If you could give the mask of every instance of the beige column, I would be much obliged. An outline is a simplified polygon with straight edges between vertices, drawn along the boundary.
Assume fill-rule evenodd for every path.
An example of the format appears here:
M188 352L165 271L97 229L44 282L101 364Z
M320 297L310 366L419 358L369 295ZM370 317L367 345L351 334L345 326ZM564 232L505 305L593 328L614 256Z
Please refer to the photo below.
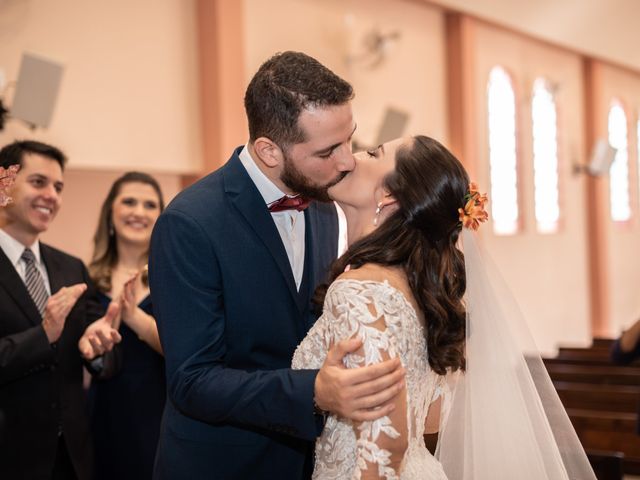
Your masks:
M585 209L584 213L587 217L587 230L591 324L594 337L609 337L611 329L610 300L610 274L607 261L608 243L607 231L608 219L608 207L609 203L607 186L608 176L601 176L597 177L589 176L586 182ZM585 111L586 151L590 153L597 138L607 138L607 108L604 96L603 79L603 65L596 60L586 58L584 62L585 96Z
M475 180L477 169L477 140L478 136L476 120L476 108L477 104L474 92L475 72L474 66L475 22L473 18L458 13L450 12L446 14L447 62L448 130L451 150L465 166L471 178Z
M247 130L243 104L244 93L246 86L244 67L245 59L244 36L243 2L236 0L197 0L197 21L198 35L197 39L200 93L200 100L204 161L202 174L208 173L226 162L235 147L245 142L247 138ZM183 185L188 185L196 179L199 175L183 177Z

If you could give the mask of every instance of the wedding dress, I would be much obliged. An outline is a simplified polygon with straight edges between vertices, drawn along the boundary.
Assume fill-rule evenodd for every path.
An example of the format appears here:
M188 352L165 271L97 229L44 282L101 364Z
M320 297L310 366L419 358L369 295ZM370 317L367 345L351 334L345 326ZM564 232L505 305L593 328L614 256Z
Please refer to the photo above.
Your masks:
M387 358L400 357L406 372L406 419L386 416L380 419L355 425L349 420L332 415L328 417L322 434L316 442L314 479L359 479L368 468L376 468L379 476L388 480L396 479L411 480L417 479L446 480L446 476L440 464L426 448L423 440L424 426L429 406L442 393L443 378L431 370L428 363L424 327L415 310L401 291L384 281L342 279L334 282L327 291L323 314L311 329L294 354L292 364L293 369L320 369L330 346L343 339L357 337L363 340L362 355L350 354L345 359L345 365L350 368L378 363ZM395 445L408 445L400 462L392 462L393 454L386 447ZM399 463L399 468L395 469L393 463Z
M330 415L316 444L314 479L360 479L375 467L378 478L410 480L596 480L594 472L558 396L513 295L486 253L482 252L472 233L465 230L462 235L467 287L465 302L467 313L465 357L467 371L439 376L428 365L423 321L404 294L386 281L343 279L335 281L327 291L323 314L294 353L292 366L296 369L320 369L330 347L341 340L356 337L363 340L362 355L350 354L343 361L350 368L373 364L392 357L399 357L406 371L406 400L385 418L356 425L346 419ZM423 442L424 425L430 404L440 397L442 401L439 438L436 457L430 454Z

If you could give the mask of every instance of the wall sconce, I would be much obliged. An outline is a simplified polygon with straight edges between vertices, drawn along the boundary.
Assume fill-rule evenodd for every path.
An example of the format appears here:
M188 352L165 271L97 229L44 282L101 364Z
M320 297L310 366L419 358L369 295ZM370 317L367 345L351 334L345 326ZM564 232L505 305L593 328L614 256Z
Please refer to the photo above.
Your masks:
M397 30L392 31L384 34L378 26L373 27L364 34L360 42L361 48L355 53L351 54L347 54L345 60L348 66L359 64L371 69L378 67L386 58L392 47L393 43L401 37L401 32Z

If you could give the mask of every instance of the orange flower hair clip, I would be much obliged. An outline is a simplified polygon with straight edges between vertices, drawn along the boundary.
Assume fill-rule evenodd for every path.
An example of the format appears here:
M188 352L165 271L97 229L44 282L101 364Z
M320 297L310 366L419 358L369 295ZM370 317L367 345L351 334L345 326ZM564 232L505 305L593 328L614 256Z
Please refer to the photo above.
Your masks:
M488 201L487 194L480 194L477 186L473 181L469 185L469 192L464 196L465 204L464 208L458 208L460 223L465 227L475 231L479 229L480 224L488 220L488 214L485 209L485 205Z

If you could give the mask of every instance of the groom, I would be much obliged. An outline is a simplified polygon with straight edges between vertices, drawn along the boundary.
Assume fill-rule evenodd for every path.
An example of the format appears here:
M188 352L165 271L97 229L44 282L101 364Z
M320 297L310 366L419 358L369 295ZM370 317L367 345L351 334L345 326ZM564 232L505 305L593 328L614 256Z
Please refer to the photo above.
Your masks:
M355 168L350 145L355 126L351 110L352 87L310 56L287 51L264 62L248 86L244 100L251 135L247 145L237 148L225 165L179 194L157 221L152 238L150 262L150 284L158 326L166 360L169 400L165 409L154 474L155 479L301 479L311 476L313 442L320 432L327 410L355 420L370 420L387 414L393 407L392 400L401 387L403 372L397 359L363 369L349 370L342 367L343 356L361 345L355 340L341 342L330 351L320 371L292 371L289 366L294 351L316 319L311 302L315 286L323 281L337 251L338 222L332 203L316 203L308 199L328 200L326 190Z

